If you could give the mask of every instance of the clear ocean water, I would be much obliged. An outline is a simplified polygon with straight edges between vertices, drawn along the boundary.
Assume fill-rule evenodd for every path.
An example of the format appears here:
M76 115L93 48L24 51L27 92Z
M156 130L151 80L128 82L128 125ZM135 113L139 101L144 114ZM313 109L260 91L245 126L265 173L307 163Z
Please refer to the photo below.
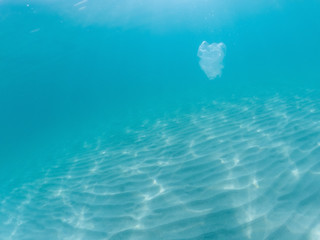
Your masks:
M255 0L171 0L0 0L0 240L50 240L61 239L86 240L215 239L263 239L320 240L320 1Z

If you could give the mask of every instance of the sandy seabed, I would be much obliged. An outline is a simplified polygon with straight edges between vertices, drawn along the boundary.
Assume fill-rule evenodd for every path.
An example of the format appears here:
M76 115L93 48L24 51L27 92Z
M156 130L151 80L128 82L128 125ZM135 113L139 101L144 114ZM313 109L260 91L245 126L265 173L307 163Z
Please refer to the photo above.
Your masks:
M64 160L63 164L54 166L41 178L13 190L11 194L0 203L0 239L84 239L147 239L320 239L320 102L313 94L312 95L283 97L279 95L262 98L244 98L235 102L217 101L201 106L198 112L183 114L176 118L145 121L136 129L126 128L125 140L97 146L93 149L84 151Z

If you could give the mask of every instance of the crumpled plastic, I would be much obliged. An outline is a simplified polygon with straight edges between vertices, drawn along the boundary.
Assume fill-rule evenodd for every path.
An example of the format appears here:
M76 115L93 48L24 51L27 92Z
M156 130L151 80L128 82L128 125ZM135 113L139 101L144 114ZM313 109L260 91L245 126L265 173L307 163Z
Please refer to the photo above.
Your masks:
M223 61L225 54L226 47L224 43L215 43L209 44L208 42L204 41L203 41L199 47L198 52L198 57L200 58L200 62L199 63L201 68L205 73L210 80L212 80L222 74L222 69L224 68Z

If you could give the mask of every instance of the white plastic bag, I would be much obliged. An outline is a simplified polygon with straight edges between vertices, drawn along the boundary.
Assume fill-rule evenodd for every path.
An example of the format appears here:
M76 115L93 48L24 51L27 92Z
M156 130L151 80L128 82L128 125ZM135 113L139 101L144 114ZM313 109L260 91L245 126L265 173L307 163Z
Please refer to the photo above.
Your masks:
M198 52L198 56L200 59L200 66L207 76L211 80L217 77L217 76L221 76L222 70L224 66L223 65L223 60L225 55L225 51L226 47L224 43L215 43L209 44L208 42L204 41L203 41L199 47Z

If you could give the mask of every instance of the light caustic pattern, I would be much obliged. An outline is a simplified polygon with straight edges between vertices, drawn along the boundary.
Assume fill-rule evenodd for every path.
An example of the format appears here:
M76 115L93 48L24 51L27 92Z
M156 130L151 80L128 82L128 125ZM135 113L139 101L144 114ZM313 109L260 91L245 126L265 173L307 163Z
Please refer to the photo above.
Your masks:
M64 164L50 169L44 178L24 185L14 190L10 196L2 200L0 216L0 239L185 239L320 239L320 103L309 97L282 97L277 95L267 99L252 98L239 100L235 102L217 102L204 106L196 113L182 115L175 119L163 119L153 122L146 122L138 129L126 129L126 141L101 146L66 160Z

